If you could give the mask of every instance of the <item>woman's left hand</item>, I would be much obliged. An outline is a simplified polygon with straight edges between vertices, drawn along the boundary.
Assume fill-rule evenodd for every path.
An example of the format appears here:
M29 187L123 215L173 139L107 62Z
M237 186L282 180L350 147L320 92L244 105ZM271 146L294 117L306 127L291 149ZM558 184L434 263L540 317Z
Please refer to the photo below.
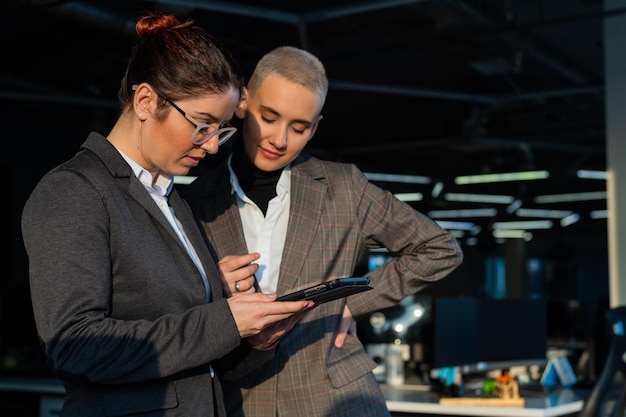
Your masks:
M340 348L342 347L348 334L352 334L356 335L357 329L356 322L353 317L346 303L344 309L339 329L335 341L335 347Z

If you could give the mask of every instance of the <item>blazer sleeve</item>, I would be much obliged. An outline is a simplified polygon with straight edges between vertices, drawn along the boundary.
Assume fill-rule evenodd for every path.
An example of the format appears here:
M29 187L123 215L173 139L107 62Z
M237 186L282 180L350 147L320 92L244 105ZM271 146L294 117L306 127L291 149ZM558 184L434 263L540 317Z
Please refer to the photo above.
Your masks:
M392 193L370 183L362 172L355 166L351 164L352 197L358 201L357 220L367 249L386 248L393 256L391 261L369 272L374 290L348 297L348 305L352 313L356 317L397 304L402 298L420 291L432 283L445 277L461 264L463 257L461 248L453 235L422 213L394 197Z
M69 170L57 170L43 178L27 202L22 215L22 231L29 259L31 293L37 330L48 362L56 375L64 379L81 380L111 384L137 382L172 376L184 372L206 372L210 362L225 355L240 344L239 334L226 300L222 299L208 303L199 273L180 244L143 206L153 203L148 195L145 203L124 195L123 188L99 191L82 174ZM120 180L129 188L128 178Z

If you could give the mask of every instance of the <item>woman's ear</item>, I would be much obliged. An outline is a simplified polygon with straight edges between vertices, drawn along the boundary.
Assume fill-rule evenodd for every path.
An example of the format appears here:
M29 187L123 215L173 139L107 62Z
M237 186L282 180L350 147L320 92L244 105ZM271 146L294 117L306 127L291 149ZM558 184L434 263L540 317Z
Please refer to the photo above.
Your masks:
M148 113L153 112L156 104L156 95L152 93L152 89L149 84L143 83L134 88L135 92L133 100L133 105L135 113L140 120L146 120Z
M237 107L235 110L235 115L240 119L244 119L245 117L248 101L247 103L248 95L248 91L246 87L242 88L241 98Z

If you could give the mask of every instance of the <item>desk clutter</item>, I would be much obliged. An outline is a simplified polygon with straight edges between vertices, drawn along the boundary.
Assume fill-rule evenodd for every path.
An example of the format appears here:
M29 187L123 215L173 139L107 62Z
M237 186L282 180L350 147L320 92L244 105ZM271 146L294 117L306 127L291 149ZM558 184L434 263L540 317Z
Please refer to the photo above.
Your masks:
M444 387L447 378L453 382L452 387L458 387L454 390L447 389L443 392L443 396L439 400L439 404L446 405L471 406L516 407L524 407L525 401L520 396L518 382L511 374L509 369L504 369L494 378L487 378L483 380L480 388L474 388L467 391L479 392L481 396L473 396L465 397L463 388L462 377L458 368L452 368L449 375L443 374L439 374Z
M498 407L524 407L525 402L523 398L496 398L464 397L444 397L439 399L439 404L444 405L470 406L491 407L489 406Z
M381 388L386 399L388 408L392 415L399 412L403 416L412 415L478 416L485 417L548 417L569 416L579 411L582 407L586 393L567 388L556 390L541 396L524 397L516 399L507 399L476 397L442 397L435 392L411 385L394 386L394 385L381 384Z

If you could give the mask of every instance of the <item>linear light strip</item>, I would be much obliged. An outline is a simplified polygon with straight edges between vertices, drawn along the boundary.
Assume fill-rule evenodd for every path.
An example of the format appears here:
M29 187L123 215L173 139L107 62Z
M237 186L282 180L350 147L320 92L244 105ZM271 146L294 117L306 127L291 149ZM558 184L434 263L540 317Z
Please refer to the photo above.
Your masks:
M471 194L456 193L446 193L443 198L448 201L467 202L491 203L498 204L511 204L514 200L513 196L497 195Z
M560 223L562 227L566 227L579 221L580 220L580 216L578 214L574 213L570 215L565 217L560 220Z
M515 211L515 213L518 217L531 217L552 218L556 218L561 219L572 214L572 211L564 210L554 210L536 209L521 208Z
M523 203L521 200L517 199L511 203L506 209L506 212L509 214L513 213L521 207Z
M464 238L466 233L462 230L451 230L451 232L455 238L460 239Z
M526 241L530 241L533 237L532 233L525 230L493 230L492 235L496 238L520 238Z
M392 174L378 173L373 173L365 172L364 174L370 181L393 182L397 183L420 184L428 184L431 182L431 178L425 176L403 175Z
M590 217L593 219L604 219L608 218L608 210L595 210L590 212Z
M495 230L504 230L521 229L525 230L532 229L547 229L552 228L553 224L552 220L537 220L535 221L521 221L501 222L497 222L493 223L492 228Z
M418 192L414 192L416 193L395 193L394 196L400 200L406 202L416 201L420 201L423 199L423 195Z
M437 198L440 194L444 187L443 183L440 181L438 181L433 187L432 192L431 190L431 195L433 198Z
M463 230L468 231L472 230L475 226L475 224L471 222L465 222L447 221L443 221L435 220L441 227L447 230Z
M534 201L538 204L552 203L565 202L588 201L593 200L605 200L607 197L607 191L598 191L596 192L570 193L563 194L543 195L535 197Z
M484 208L482 209L469 209L447 210L435 210L428 212L428 216L432 218L455 218L478 217L493 217L497 214L497 210L494 208Z
M499 173L485 174L461 176L456 177L454 181L458 185L501 182L518 181L524 181L544 179L549 178L549 172L544 170L538 171L527 171L521 172Z
M607 172L606 171L584 170L578 170L576 173L577 177L583 179L591 179L606 180L608 176Z

